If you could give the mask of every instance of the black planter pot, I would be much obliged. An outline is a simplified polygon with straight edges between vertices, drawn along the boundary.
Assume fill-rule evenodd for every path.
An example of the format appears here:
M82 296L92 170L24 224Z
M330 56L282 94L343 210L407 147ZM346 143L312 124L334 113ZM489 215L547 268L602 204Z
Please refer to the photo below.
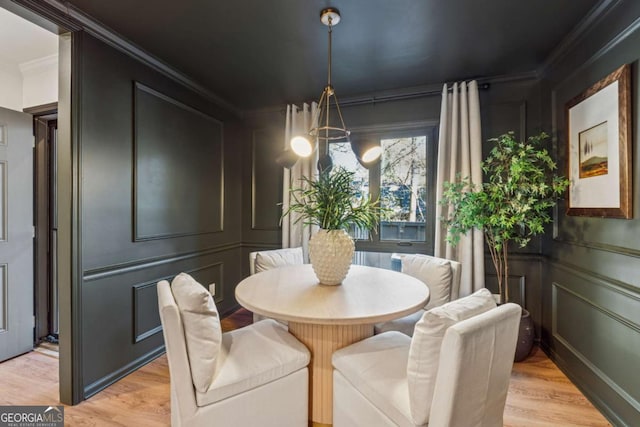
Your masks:
M520 322L518 338L515 354L514 361L519 362L527 358L531 352L534 340L534 328L533 321L529 312L523 308Z

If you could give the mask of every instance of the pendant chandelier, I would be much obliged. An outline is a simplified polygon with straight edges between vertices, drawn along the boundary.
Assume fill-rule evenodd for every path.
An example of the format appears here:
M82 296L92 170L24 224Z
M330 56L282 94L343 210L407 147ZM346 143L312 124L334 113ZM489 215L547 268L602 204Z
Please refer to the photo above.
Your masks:
M312 127L307 134L295 135L290 142L291 153L284 152L276 161L286 167L291 167L297 159L292 153L301 157L309 157L315 149L319 149L318 168L320 172L329 171L333 165L329 152L329 142L350 142L352 150L361 164L368 168L379 160L382 150L379 144L359 143L350 140L350 131L346 128L336 94L332 84L332 28L340 22L341 18L339 11L335 8L324 8L320 14L320 21L328 27L328 75L327 83L320 96L317 108L312 118ZM330 115L331 108L334 108L338 120L332 121Z

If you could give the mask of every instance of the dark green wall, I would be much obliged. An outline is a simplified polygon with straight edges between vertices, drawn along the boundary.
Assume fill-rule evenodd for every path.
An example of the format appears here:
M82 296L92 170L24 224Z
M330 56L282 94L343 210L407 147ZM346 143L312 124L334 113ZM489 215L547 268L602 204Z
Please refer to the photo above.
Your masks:
M543 274L542 299L543 318L542 331L543 344L558 364L582 390L615 425L640 426L640 296L640 232L638 190L638 119L640 115L638 74L640 54L640 32L638 22L640 15L640 1L623 1L617 3L608 14L546 69L541 86L543 121L547 127L553 127L561 169L566 167L566 146L565 103L623 64L632 64L632 106L633 134L631 140L633 159L633 220L565 216L565 202L559 206L556 227L544 243L543 252L548 258Z
M80 279L82 381L85 398L160 354L164 349L157 308L156 282L185 270L206 285L215 282L217 307L223 312L235 307L234 286L241 278L241 183L240 142L243 130L237 118L205 98L86 33L75 33L74 92L77 96L75 138L78 149L78 187L81 275ZM135 204L144 202L145 209Z

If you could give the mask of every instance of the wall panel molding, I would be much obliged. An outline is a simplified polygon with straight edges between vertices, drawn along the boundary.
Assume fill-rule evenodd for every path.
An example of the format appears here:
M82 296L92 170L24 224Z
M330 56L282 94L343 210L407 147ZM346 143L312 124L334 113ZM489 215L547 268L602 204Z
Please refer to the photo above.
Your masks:
M556 343L561 345L603 382L618 394L627 402L637 410L640 411L640 402L626 390L622 387L603 370L598 367L592 360L572 343L570 338L564 336L559 332L560 326L558 326L559 316L562 316L558 312L558 300L560 296L559 292L566 292L567 295L596 310L600 313L621 324L632 329L635 333L640 334L640 329L636 325L632 325L612 312L584 298L577 293L572 291L568 288L557 283L552 283L552 294L553 305L552 314L552 334Z
M276 231L280 229L279 222L281 207L277 204L282 202L282 191L283 169L275 161L276 157L282 152L282 143L274 143L273 138L277 138L278 133L269 129L257 129L252 131L251 146L251 230ZM271 190L275 187L280 189L275 192ZM274 159L266 162L265 159Z
M133 293L133 340L134 344L142 341L157 333L162 331L162 328L157 310L154 314L150 316L149 311L150 306L158 307L157 296L157 282L164 280L170 280L170 275L156 280L140 284L133 285L132 289Z
M224 127L221 121L139 82L134 82L133 97L134 114L133 125L134 137L133 170L133 238L135 242L212 233L223 231L224 215Z
M159 277L153 280L138 284L132 285L132 296L133 316L132 320L133 342L136 344L162 331L162 327L158 311L157 290L157 283L163 280L172 281L173 275L167 276ZM215 293L214 300L217 305L224 301L224 262L215 262L200 267L184 270L185 273L194 276L195 279L209 291L209 283L215 283ZM198 276L201 281L207 270L212 270L213 274L209 275L214 280L207 280L208 283L204 283L198 280Z
M283 247L280 244L272 242L256 241L246 241L246 240L241 243L242 248L248 248L271 249L279 249Z
M215 262L197 268L186 270L186 273L191 275L208 290L210 284L215 283L215 291L214 300L217 305L224 301L224 262ZM204 276L204 272L208 270L214 271L213 280L207 280L205 283Z
M554 241L560 243L594 249L637 258L640 258L640 249L631 248L603 243L588 241L580 241L563 237L559 235L559 233L554 226Z
M566 261L550 260L550 266L576 276L596 286L618 293L639 303L640 303L640 288L633 285L608 276L603 275L595 271L587 269Z
M94 281L114 276L125 274L173 263L180 261L186 260L241 248L244 245L238 241L229 243L197 251L190 252L179 254L173 254L138 260L126 263L115 264L94 269L84 271L83 276L84 282Z
M556 300L558 290L561 290L591 307L609 317L640 334L640 323L635 322L609 309L608 308L592 299L573 290L569 287L557 282L552 282L551 284L553 293L552 294L553 301L552 318L552 332L555 338L562 338L557 333L557 323Z
M640 395L637 386L640 376L634 368L640 361L640 314L637 309L640 303L640 292L629 288L615 279L593 274L571 264L552 261L550 267L553 279L550 283L550 326L552 340L546 346L556 358L564 359L563 370L567 371L579 387L587 389L587 394L597 397L602 408L609 417L623 410L627 414L640 413ZM611 352L618 355L614 358L610 357Z

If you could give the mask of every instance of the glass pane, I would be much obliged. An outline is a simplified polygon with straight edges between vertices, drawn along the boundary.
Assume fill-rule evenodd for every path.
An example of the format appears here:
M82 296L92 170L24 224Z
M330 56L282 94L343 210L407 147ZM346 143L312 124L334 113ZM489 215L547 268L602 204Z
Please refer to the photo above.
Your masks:
M349 171L355 172L354 179L354 185L361 190L360 197L369 197L369 171L361 165L357 160L351 148L350 143L346 142L333 142L329 144L329 152L332 158L334 168L341 167ZM369 239L369 232L366 230L357 229L353 226L349 233L355 240L364 239Z
M425 228L427 187L426 152L426 136L386 139L381 140L383 155L381 163L381 185L380 189L382 206L390 210L387 220L381 224L381 240L410 241L425 241Z
M363 265L398 271L400 271L401 267L399 259L395 253L383 252L361 251L355 251L353 259L353 264L358 265Z

